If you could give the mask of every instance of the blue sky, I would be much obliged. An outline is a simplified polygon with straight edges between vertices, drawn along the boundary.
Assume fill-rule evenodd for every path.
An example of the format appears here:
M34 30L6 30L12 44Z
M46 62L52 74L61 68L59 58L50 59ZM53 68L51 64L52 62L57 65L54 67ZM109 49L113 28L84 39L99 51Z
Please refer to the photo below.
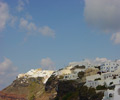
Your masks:
M1 25L0 26L0 63L2 71L0 73L5 72L3 73L8 73L8 69L14 68L11 72L16 74L25 72L33 68L37 68L41 67L44 69L51 68L53 65L57 69L66 66L70 62L75 61L79 61L86 58L93 59L97 57L110 59L112 60L120 58L120 18L120 12L118 11L120 2L117 0L114 1L110 0L110 4L108 0L105 3L104 0L91 0L91 2L88 0L48 0L34 0L36 1L30 0L0 0L0 16L4 16L0 18ZM6 61L10 63L10 67L8 63L5 70L2 65L6 65ZM5 82L1 82L2 85ZM111 8L111 4L112 6L114 8ZM106 6L109 8L107 10ZM0 74L3 75L5 74Z

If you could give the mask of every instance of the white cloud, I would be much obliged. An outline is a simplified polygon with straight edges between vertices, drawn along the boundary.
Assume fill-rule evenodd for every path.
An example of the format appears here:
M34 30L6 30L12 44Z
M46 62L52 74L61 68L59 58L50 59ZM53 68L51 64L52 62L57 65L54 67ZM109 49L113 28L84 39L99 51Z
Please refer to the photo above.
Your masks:
M95 62L105 62L109 60L106 58L101 58L97 57L95 60Z
M39 27L39 31L42 35L47 36L49 36L54 38L55 36L55 31L50 28L51 27L45 26L40 28Z
M4 56L4 61L2 62L0 62L0 81L1 79L0 84L0 89L5 88L8 84L9 86L10 82L14 81L12 80L15 79L16 75L18 74L17 71L17 67L14 66L11 60L5 57Z
M20 21L20 25L19 25L21 29L25 29L23 30L27 31L28 34L34 34L37 30L37 29L36 25L32 22L27 22L29 21L23 18L21 18Z
M112 39L115 43L116 44L120 44L120 32L116 32L118 33L112 34L111 41Z
M110 61L112 61L107 59L108 58L101 58L97 57L94 61L93 59L93 64L98 65L99 65L105 62Z
M2 31L4 29L8 19L9 19L9 12L8 5L7 4L0 1L0 31Z
M10 19L10 24L12 27L15 26L16 22L17 22L18 18L17 16L13 16L11 15L10 17L11 21Z
M40 65L41 65L43 69L54 70L55 68L55 64L48 56L47 58L43 58L40 63Z
M24 0L19 0L18 3L17 9L20 13L23 9L24 11L24 7L25 5L23 1Z
M41 27L37 27L37 25L33 22L29 20L32 20L32 16L28 14L25 15L26 19L24 18L20 18L20 20L18 16L15 16L9 13L9 9L8 4L0 1L0 32L4 29L7 24L13 27L13 26L17 25L17 21L21 20L20 21L19 25L20 29L21 29L27 33L27 35L31 35L38 34L36 35L40 34L46 36L53 37L54 39L55 35L55 31L49 27L47 26ZM25 4L28 4L29 2L29 0L20 0L18 1L18 5L17 7L18 11L20 11L24 10Z
M95 28L99 28L101 30L105 32L113 33L118 34L116 33L120 32L120 10L119 12L120 6L120 0L85 0L85 6L84 13L86 21L89 25L90 26ZM114 42L116 42L115 39L114 40L113 38ZM119 39L120 41L120 38L118 38Z
M101 58L97 57L93 60L94 59L85 59L85 61L92 64L97 66L105 62L110 61L112 61L107 59L108 58Z
M37 27L35 23L34 22L30 22L29 20L22 18L20 20L20 24L19 25L20 29L21 29L26 31L28 35L41 34L44 36L48 36L54 38L55 36L55 34L54 29L53 31L50 27L46 26L42 27Z
M25 16L27 18L25 19L32 20L32 16L31 15L27 13Z
M18 4L17 8L18 12L19 12L23 11L27 3L28 4L29 4L29 0L18 0Z

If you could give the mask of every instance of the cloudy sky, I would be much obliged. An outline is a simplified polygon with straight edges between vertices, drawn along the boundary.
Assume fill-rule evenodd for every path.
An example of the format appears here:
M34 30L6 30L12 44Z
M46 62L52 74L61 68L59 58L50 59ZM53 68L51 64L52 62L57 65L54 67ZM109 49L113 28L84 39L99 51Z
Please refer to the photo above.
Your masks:
M58 69L65 66L70 62L75 61L79 61L83 59L96 59L96 58L101 60L106 59L110 59L112 60L120 58L120 10L119 12L120 6L120 0L51 0L9 0L0 0L0 88L2 88L9 84L13 80L18 73L22 73L26 72L31 69L42 67L44 69Z

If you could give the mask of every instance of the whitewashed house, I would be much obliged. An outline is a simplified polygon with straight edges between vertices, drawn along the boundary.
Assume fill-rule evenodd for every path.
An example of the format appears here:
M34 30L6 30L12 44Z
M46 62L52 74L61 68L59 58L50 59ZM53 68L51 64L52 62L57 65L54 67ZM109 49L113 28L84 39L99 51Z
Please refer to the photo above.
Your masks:
M104 92L104 96L102 100L115 100L113 99L114 95L114 90L108 90Z
M101 80L101 75L97 74L95 75L87 76L86 79L86 83L84 84L88 87L92 87L95 88L99 85L103 85L104 84L104 80ZM95 80L98 79L100 80Z
M87 80L85 84L87 87L91 87L95 88L99 85L104 85L105 84L104 80L98 80L96 81L92 80L90 81L89 79L88 82Z
M84 60L85 61L77 62L73 62L69 63L70 66L74 66L78 65L81 66L85 66L85 68L95 67L91 64L91 63Z
M31 69L31 70L24 74L20 74L19 73L18 78L26 78L24 77L29 78L34 77L32 78L42 77L43 79L43 83L45 84L50 76L51 76L54 71L50 70L46 70L38 69Z
M109 79L105 80L105 82L108 87L116 84L120 84L120 78L115 78L117 79ZM111 83L112 83L112 84L111 85Z
M106 62L100 66L100 71L103 72L113 72L117 70L118 68L119 67L120 67L118 63L115 61L110 61Z
M95 75L87 76L86 79L86 81L94 81L96 79L101 78L101 75L97 74Z
M86 84L84 84L88 87L92 87L95 88L99 85L98 81L94 81L90 80L92 81L86 81Z
M105 80L105 79L109 78L113 78L113 73L112 72L108 72L106 73L102 73L101 75L101 79Z
M64 78L62 79L67 80L75 80L79 78L77 73L75 74L74 73L70 74L64 75Z
M85 68L79 67L81 66L77 67L74 66L74 67L70 69L72 73L75 73L76 74L80 72L85 72Z
M115 89L113 90L108 90L104 92L104 96L102 100L120 100L120 85L115 85Z
M97 78L96 79L98 78L98 80L95 80L95 78L94 76L92 80L92 77L87 77L86 82L86 84L84 84L88 87L92 87L95 88L99 85L105 85L105 83L107 87L114 86L116 84L120 84L120 78L113 79L113 78L102 79L102 81L100 77L95 77Z

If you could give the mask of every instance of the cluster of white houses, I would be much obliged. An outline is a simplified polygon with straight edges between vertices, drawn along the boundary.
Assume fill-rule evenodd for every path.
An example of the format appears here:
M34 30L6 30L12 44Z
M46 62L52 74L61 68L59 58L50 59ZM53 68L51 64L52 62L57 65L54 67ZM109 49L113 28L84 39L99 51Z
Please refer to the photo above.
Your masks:
M95 68L96 65L92 64L89 62L82 61L80 62L73 62L68 65L70 66L68 66L63 69L59 70L55 72L54 71L54 75L59 75L57 76L63 75L64 77L64 79L69 80L73 80L78 78L78 73L82 71L82 72L86 72L85 71L90 68L92 69L96 69ZM95 76L91 76L87 79L94 79L95 81L94 77L97 78L101 78L101 83L102 85L102 80L108 79L112 78L112 76L116 75L116 72L119 68L120 70L120 63L119 63L116 61L107 61L103 63L99 66L99 70L98 71L102 73L101 75L97 74ZM89 81L94 81L92 80L86 80ZM78 66L80 67L77 67Z
M86 78L86 86L90 87L94 87L95 88L99 85L104 85L104 83L107 87L112 86L115 84L120 84L120 74L118 73L113 72L110 72L106 73L102 73L101 75L99 74L88 76Z
M81 62L73 62L71 63L66 67L57 71L48 70L34 69L31 70L24 74L20 74L19 73L18 78L24 77L24 78L28 77L26 78L33 77L43 77L44 79L43 83L45 84L50 76L53 75L57 76L59 79L62 75L62 80L74 80L79 79L78 74L79 72L83 72L86 73L86 77L85 81L86 81L85 85L88 87L92 87L95 88L100 85L103 86L101 85L106 85L108 87L116 85L115 90L109 90L105 91L104 97L103 100L119 100L115 98L117 97L117 98L119 97L120 99L120 95L117 94L120 94L120 60L119 62L117 61L107 61L103 63L101 63L101 65L97 68L96 69L96 65L90 63L90 62L83 61ZM116 92L114 91L119 90L119 93L115 94Z
M106 62L100 66L101 72L114 72L115 71L120 67L118 63L116 62L118 61L114 62L116 61L112 62L114 61L110 61Z
M96 88L98 86L103 86L105 85L107 87L115 86L115 89L113 90L109 90L105 91L103 100L119 100L120 96L120 63L117 61L107 61L103 63L99 66L99 70L96 70L100 72L99 73L93 74L86 76L86 81L85 85L88 87L91 87ZM83 72L84 72L88 69L93 69L92 71L96 69L94 65L88 62L83 61L81 62L76 62L70 63L70 65L65 68L60 70L57 73L56 71L56 75L62 75L64 76L63 80L75 80L79 78L78 75L78 73L82 71ZM82 67L77 67L80 66Z
M41 77L43 78L43 83L45 84L50 76L51 76L54 71L50 70L34 69L32 69L26 73L22 74L19 74L17 78L25 78L23 79L34 77L34 78Z
M109 90L109 89L104 92L104 96L102 100L119 100L120 98L120 85L118 84L119 85L115 85L115 89L113 90Z

